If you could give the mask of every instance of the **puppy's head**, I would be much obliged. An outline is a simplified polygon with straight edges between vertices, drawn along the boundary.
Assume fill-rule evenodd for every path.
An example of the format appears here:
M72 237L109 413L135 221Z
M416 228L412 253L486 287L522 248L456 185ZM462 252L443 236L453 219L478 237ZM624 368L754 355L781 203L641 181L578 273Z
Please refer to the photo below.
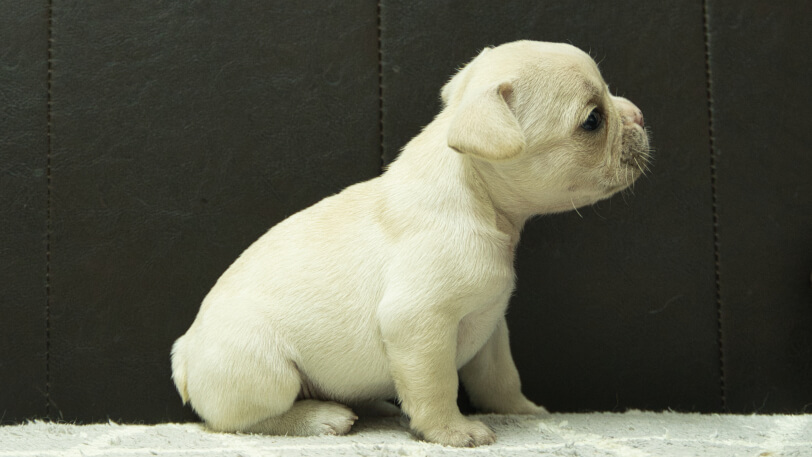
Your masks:
M645 170L649 157L649 144L640 110L628 100L611 95L594 61L585 53L570 45L554 43L519 41L484 50L443 87L441 96L449 118L448 146L460 153L470 156L483 172L483 178L501 203L520 213L531 214L562 211L601 200L631 185Z

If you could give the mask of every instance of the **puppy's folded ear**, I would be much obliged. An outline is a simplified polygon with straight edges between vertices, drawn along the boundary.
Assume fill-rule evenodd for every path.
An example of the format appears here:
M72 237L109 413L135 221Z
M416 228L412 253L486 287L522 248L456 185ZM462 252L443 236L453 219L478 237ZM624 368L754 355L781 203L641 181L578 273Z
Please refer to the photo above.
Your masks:
M508 104L514 90L511 83L505 82L468 95L457 107L448 132L448 146L460 153L469 154L487 160L502 160L514 157L521 153L526 146L524 134L515 115Z
M443 106L447 106L457 101L467 84L470 77L471 69L477 60L486 55L490 50L490 48L484 48L476 57L457 72L441 89L441 99L443 103Z

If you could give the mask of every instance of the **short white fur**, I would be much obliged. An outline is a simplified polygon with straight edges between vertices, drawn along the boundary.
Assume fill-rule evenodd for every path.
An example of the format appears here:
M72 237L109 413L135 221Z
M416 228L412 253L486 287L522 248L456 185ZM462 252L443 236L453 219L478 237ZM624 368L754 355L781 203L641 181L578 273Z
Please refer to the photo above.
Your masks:
M545 411L522 395L519 375L510 353L505 313L514 285L514 253L522 225L533 215L569 210L608 197L632 183L642 171L628 165L632 156L645 163L649 143L641 124L631 121L639 110L627 100L611 96L592 59L570 45L523 41L485 50L442 88L443 110L403 151L382 176L350 187L280 222L247 249L227 270L206 297L190 330L175 342L172 352L173 379L180 393L212 430L298 435L347 433L357 417L349 405L396 398L416 434L429 441L455 446L474 446L492 443L496 437L485 424L462 416L456 404L458 383L462 381L474 405L486 412L534 415ZM603 132L585 132L580 126L595 105L606 111Z

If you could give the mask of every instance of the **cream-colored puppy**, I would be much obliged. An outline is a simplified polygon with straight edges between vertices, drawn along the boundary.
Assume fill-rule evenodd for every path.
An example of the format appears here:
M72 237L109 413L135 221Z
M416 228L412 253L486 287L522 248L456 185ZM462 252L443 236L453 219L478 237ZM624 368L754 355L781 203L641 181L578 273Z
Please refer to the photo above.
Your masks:
M532 215L565 211L606 198L630 185L643 171L649 149L640 111L629 101L611 95L593 60L577 48L563 44L522 41L484 50L442 89L443 110L406 148L382 176L348 188L280 222L246 250L222 276L205 299L191 329L175 343L172 353L173 378L181 395L213 430L299 435L347 433L356 417L348 405L378 399L397 399L414 432L426 440L452 446L475 446L494 442L494 433L482 422L463 417L456 404L458 382L462 381L474 405L487 412L529 414L545 411L522 395L518 373L510 354L505 313L514 285L514 253L523 224Z

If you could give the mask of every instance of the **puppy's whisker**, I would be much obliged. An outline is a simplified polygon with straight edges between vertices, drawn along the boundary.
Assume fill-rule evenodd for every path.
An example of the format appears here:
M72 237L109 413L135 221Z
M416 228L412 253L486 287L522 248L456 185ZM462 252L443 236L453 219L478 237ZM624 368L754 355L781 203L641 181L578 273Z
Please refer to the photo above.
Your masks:
M601 214L597 211L597 204L593 204L595 205L590 205L593 210L593 213L597 215L600 219L604 220L608 219L606 217ZM609 204L611 205L611 199Z
M646 168L639 162L637 156L636 158L635 156L634 161L637 167L640 171L643 176L646 176Z
M571 197L571 203L573 208L580 218L583 219L583 217L579 211L578 210L574 203L573 199Z
M630 182L630 176L632 172L629 168L628 168L624 170L624 177L625 181L627 184L627 188L632 196L634 196L634 185L635 181L632 179Z

